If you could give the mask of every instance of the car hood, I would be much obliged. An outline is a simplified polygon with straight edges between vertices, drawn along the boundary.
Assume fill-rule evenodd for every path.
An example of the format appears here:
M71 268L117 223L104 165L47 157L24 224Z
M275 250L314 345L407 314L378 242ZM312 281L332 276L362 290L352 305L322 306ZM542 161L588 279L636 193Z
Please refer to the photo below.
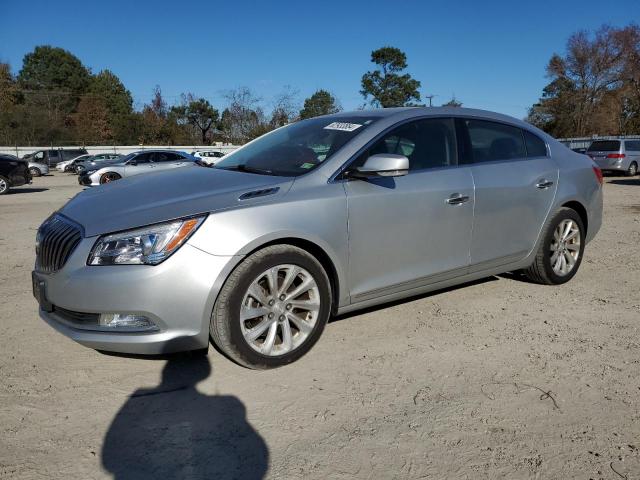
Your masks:
M109 233L166 221L181 217L270 201L287 193L293 182L293 177L279 177L195 166L190 166L128 178L82 191L68 202L59 212L83 226L86 237ZM257 191L246 199L240 200L239 196ZM262 191L268 188L268 192Z

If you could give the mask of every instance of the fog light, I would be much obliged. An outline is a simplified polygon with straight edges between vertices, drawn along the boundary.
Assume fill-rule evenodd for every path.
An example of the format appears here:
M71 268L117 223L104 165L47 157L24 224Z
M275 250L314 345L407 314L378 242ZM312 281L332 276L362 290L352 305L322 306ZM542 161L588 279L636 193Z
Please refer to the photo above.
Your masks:
M117 329L143 331L149 331L158 330L158 328L152 320L145 316L141 315L128 314L110 313L104 313L100 315L99 325L103 327Z

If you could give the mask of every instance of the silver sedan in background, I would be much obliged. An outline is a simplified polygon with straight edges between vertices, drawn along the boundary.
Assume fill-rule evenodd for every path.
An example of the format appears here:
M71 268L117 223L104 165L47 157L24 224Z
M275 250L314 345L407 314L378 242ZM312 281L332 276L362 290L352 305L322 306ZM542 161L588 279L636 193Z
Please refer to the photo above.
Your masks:
M579 269L587 243L599 232L602 215L602 174L589 157L573 152L527 123L497 113L459 108L404 108L344 113L300 121L274 131L229 154L213 168L185 168L135 177L83 191L45 221L38 231L33 286L43 320L79 343L96 349L137 354L152 354L208 348L209 338L231 359L249 368L270 368L290 363L306 353L320 337L329 317L509 271L519 271L535 282L556 286L570 280Z
M199 160L183 151L163 150L146 150L142 151L134 152L124 157L119 159L118 163L110 163L106 166L102 166L99 162L97 170L87 170L79 176L79 184L87 186L96 186L102 184L113 182L122 178L190 165Z

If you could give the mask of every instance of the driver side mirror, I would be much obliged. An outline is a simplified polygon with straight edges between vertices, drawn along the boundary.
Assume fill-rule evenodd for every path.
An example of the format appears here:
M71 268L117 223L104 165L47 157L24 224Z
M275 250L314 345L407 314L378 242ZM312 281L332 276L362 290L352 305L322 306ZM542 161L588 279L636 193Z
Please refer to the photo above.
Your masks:
M406 156L394 154L376 154L369 157L363 165L350 172L350 177L361 178L384 177L397 177L407 175L409 168L409 160Z

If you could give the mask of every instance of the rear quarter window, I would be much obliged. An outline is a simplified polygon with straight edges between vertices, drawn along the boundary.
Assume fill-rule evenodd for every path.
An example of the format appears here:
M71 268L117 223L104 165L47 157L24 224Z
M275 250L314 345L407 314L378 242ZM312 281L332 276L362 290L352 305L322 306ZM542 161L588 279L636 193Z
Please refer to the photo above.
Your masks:
M524 135L527 154L527 157L540 157L547 156L547 151L545 142L540 138L536 135L524 129Z

